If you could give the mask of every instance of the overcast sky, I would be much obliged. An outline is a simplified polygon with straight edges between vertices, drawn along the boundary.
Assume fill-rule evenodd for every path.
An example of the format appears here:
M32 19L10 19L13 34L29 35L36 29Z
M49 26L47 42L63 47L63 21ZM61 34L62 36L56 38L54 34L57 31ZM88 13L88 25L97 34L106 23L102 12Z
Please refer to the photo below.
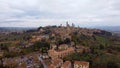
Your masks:
M84 26L120 26L120 0L0 0L0 27L34 27L50 25L57 25L61 24L65 25L65 24L67 20L70 24L73 23L77 26L77 25Z

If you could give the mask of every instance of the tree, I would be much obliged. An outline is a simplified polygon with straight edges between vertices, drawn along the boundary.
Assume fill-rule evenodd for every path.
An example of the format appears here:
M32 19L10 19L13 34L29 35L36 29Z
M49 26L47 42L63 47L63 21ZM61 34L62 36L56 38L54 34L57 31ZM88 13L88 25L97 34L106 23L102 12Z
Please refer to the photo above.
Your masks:
M46 52L48 52L46 51L50 49L50 44L47 42L45 41L43 42L39 41L41 42L37 42L32 46L33 50L37 51Z
M111 61L109 61L107 65L108 68L118 68L118 66L115 62Z
M70 38L66 38L64 41L65 44L70 44L71 41Z

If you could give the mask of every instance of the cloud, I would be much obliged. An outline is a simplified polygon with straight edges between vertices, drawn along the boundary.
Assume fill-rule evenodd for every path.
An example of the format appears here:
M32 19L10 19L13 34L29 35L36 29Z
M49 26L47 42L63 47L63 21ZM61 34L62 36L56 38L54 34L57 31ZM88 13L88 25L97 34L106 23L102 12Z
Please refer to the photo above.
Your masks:
M108 25L109 26L113 26L120 25L120 1L118 0L11 0L13 1L7 0L0 0L0 26L20 27L22 26L23 27L40 26L51 25L55 25L64 24L65 26L65 22L68 20L71 23L75 23L76 25L87 26L94 26L98 25L100 26L104 26Z

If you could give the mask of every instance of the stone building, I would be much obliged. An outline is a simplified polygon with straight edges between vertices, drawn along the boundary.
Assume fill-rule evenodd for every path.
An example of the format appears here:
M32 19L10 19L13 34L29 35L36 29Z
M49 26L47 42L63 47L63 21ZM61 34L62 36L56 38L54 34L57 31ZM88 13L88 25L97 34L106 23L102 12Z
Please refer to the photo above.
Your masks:
M67 46L69 45L63 44L59 46L58 49L61 50L65 50L69 47Z
M65 61L61 67L62 68L72 68L71 63L70 61Z
M72 53L74 53L74 48L72 47L68 48L66 50L60 51L56 51L53 49L52 49L48 51L48 55L53 59L58 58L63 58L63 57L68 55Z
M63 60L61 59L53 59L52 62L52 64L46 68L57 68L61 67L62 63L63 65Z
M89 62L83 61L74 61L74 68L89 68Z

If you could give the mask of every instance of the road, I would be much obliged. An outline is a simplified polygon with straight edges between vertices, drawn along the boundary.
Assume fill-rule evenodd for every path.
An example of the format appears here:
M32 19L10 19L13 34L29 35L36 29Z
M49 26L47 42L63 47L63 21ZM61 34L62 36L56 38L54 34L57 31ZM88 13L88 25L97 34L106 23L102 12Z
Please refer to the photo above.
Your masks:
M42 63L44 67L45 68L47 68L47 66L44 62L42 58L39 56L38 57L38 58Z

